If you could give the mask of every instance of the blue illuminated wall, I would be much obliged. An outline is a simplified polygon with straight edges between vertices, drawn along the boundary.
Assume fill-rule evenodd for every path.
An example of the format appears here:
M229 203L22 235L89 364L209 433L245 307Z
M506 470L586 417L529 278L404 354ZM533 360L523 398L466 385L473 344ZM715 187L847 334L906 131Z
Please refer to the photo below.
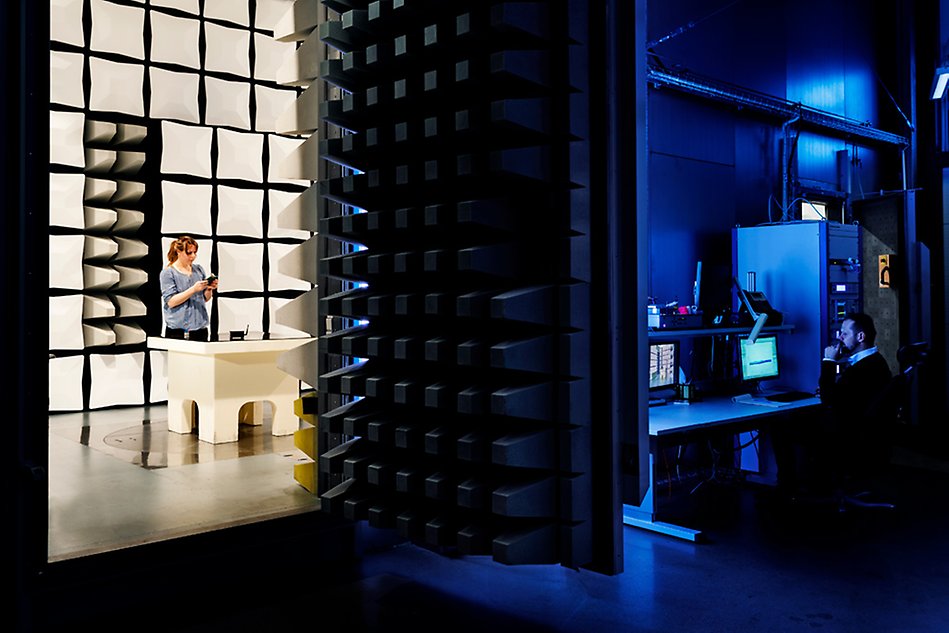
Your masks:
M902 116L886 92L897 96L895 51L900 37L895 1L871 4L855 0L747 2L730 3L719 0L675 0L648 4L647 40L652 44L650 62L668 70L687 70L710 79L853 119L895 134L907 134ZM669 89L650 86L648 106L650 297L657 302L690 303L696 263L703 260L703 309L715 311L731 306L729 229L781 219L783 141L781 121ZM898 150L892 147L864 147L814 131L804 131L798 137L790 172L799 189L790 190L789 199L801 191L841 191L845 181L838 176L837 151L849 150L850 195L901 187Z

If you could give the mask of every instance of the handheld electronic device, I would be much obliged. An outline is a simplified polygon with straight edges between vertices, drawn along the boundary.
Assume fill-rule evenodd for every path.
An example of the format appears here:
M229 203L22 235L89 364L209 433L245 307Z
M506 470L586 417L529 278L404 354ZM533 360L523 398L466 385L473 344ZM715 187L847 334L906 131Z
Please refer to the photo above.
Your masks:
M206 277L206 282L211 283L217 279L217 277L215 274L211 274Z

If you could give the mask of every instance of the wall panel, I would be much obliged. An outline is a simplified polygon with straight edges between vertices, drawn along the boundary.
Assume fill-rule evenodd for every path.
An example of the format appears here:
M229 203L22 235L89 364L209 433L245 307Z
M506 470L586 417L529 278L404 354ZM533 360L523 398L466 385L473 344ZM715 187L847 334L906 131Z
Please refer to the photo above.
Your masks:
M211 303L212 330L242 329L247 325L267 334L275 310L313 286L276 272L280 257L313 234L298 227L280 227L274 215L303 192L310 182L287 179L267 183L271 147L277 146L281 158L294 147L295 133L284 133L273 142L277 118L293 101L300 89L276 83L277 68L294 53L295 43L275 40L272 28L294 4L288 0L152 0L51 0L50 223L51 253L63 255L50 268L50 350L56 365L65 369L56 373L62 397L51 398L51 411L162 401L166 396L164 369L150 366L161 355L143 354L146 336L160 334L163 328L157 279L171 240L183 233L199 238L199 264L222 275L219 298ZM108 365L125 366L127 353L142 367L133 396L124 397L104 388Z

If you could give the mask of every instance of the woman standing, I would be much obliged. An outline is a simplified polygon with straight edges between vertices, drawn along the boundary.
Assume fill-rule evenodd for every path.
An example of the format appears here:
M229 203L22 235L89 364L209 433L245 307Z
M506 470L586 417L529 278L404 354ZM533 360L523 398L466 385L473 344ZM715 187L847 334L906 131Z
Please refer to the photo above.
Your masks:
M207 277L202 265L194 263L198 248L198 244L192 237L185 235L173 241L167 254L168 264L162 271L159 278L162 297L165 328L165 337L208 341L209 321L206 304L213 296L214 291L219 285L216 277Z

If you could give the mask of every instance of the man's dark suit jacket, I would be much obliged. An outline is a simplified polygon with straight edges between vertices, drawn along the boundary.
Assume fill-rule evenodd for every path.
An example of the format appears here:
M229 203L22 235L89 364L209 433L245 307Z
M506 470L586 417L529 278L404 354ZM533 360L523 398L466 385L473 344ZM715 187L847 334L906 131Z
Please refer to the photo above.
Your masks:
M891 372L885 359L877 352L860 360L851 366L843 367L838 376L837 364L829 361L822 361L819 383L820 390L819 395L829 414L829 431L839 453L838 457L850 468L864 469L879 463L887 449L885 431L889 415L884 400L891 377Z

